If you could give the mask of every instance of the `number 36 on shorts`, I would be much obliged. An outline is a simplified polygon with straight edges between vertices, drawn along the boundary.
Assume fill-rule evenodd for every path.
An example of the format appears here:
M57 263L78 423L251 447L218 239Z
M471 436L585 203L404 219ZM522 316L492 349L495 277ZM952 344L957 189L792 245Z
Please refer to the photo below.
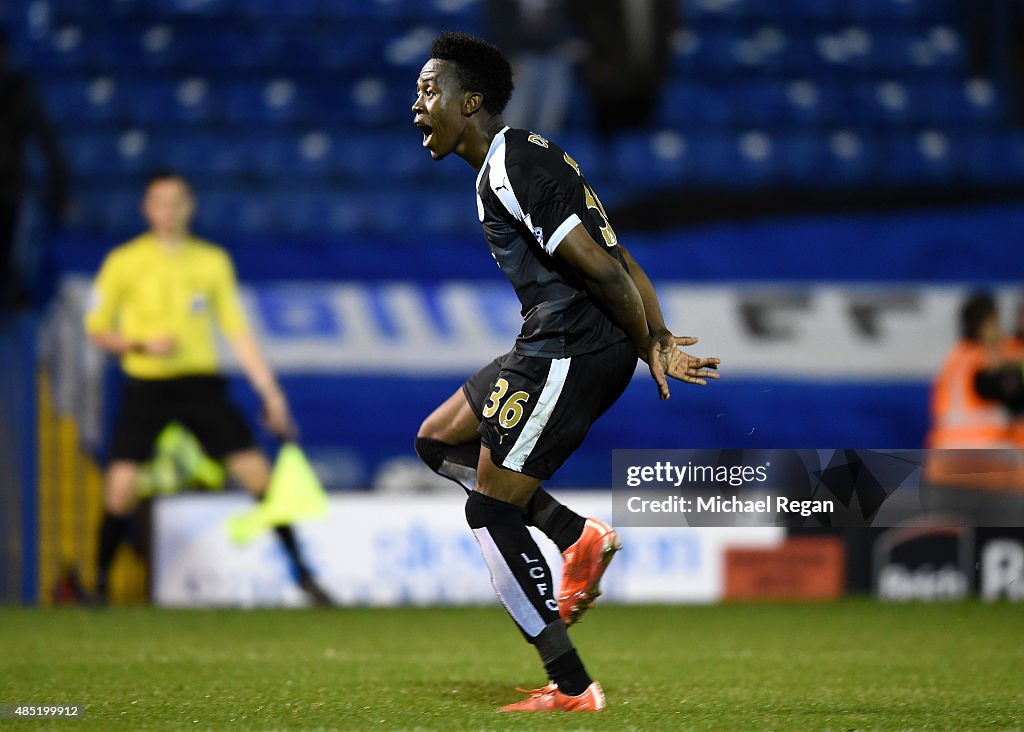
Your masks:
M495 382L495 387L482 411L484 418L492 418L497 412L499 424L506 429L510 429L516 426L523 416L525 403L529 400L530 396L526 391L517 391L512 394L502 401L509 388L509 382L504 378L498 378Z

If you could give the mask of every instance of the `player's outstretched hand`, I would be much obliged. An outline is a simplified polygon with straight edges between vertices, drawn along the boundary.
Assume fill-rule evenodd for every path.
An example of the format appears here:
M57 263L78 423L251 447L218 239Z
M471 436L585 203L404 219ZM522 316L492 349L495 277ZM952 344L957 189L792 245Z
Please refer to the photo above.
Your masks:
M651 336L646 360L649 366L651 374L658 386L660 399L664 399L671 397L666 376L691 384L706 385L708 379L719 379L716 369L721 361L715 357L698 357L690 355L681 350L681 346L689 346L698 343L697 337L678 337L667 331L662 331Z
M284 441L294 441L298 438L297 428L291 416L287 401L282 392L275 392L263 397L263 419L267 429L273 434Z

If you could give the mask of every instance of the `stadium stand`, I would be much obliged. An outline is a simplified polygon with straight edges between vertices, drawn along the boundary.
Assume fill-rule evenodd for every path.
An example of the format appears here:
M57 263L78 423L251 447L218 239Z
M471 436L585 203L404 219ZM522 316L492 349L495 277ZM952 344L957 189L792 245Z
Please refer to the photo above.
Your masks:
M577 159L631 248L657 280L719 285L834 282L926 285L1023 280L1019 255L1006 242L1006 231L1020 231L1020 210L992 205L958 216L937 209L949 202L998 203L1024 182L1024 134L1007 121L1004 77L971 78L954 0L687 0L680 3L685 24L673 35L674 69L653 129L600 140L592 131L589 104L579 79L572 88L566 132L554 137ZM75 173L82 218L57 240L54 268L90 274L111 245L139 231L138 184L147 169L170 165L192 178L200 198L196 232L229 246L267 324L275 322L263 285L282 280L330 280L371 286L397 280L427 289L436 281L492 282L499 274L479 239L469 171L459 160L432 163L410 123L413 82L432 40L441 28L481 29L480 0L328 0L312 3L271 0L34 0L9 13L16 61L34 74L63 135ZM560 476L566 486L604 483L610 447L631 444L628 426L646 419L667 444L683 419L706 427L691 446L865 445L918 448L925 429L926 368L895 384L887 374L837 382L827 370L812 378L791 370L766 374L753 368L721 390L693 393L650 418L640 382ZM461 375L425 371L399 376L380 368L287 376L287 385L311 448L351 450L362 462L344 487L367 487L379 466L398 453L407 456L418 419L461 380ZM419 323L401 301L384 294L404 328ZM327 293L316 307L347 308L345 296ZM924 213L890 213L908 201L932 205ZM278 336L283 348L302 340L286 327ZM781 412L815 416L779 424ZM938 203L925 194L939 188L952 191ZM369 414L365 422L337 417ZM704 226L713 213L725 222Z
M205 189L220 195L309 194L340 199L372 192L410 199L393 205L399 211L414 211L423 184L453 186L458 171L454 164L430 167L408 126L412 76L436 30L444 27L479 28L480 3L469 0L284 3L267 0L167 0L162 2L41 0L19 17L16 56L36 74L73 152L89 225L102 233L110 222L110 187L160 161L185 169ZM566 141L611 206L653 186L849 186L1013 182L1024 175L1023 136L1003 122L1004 91L995 80L968 77L956 6L948 0L859 0L855 2L698 0L681 4L686 24L675 34L675 73L668 85L655 130L612 141L613 159L650 173L639 180L592 168L599 161L580 84L574 90ZM295 215L266 217L280 232L358 231L380 218ZM215 236L251 230L246 217L205 215L203 221ZM430 233L460 232L464 219L444 215L421 221Z

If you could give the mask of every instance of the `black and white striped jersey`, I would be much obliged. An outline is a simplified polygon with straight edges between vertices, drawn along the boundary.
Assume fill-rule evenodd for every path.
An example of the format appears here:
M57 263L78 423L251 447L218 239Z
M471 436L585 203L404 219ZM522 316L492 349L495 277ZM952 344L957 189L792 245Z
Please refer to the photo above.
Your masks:
M541 136L528 131L506 127L494 137L477 179L478 216L494 259L513 286L522 305L523 326L514 349L522 355L561 358L589 353L628 338L592 297L580 277L554 253L569 231L582 223L593 238L626 267L602 205L575 162L565 151Z

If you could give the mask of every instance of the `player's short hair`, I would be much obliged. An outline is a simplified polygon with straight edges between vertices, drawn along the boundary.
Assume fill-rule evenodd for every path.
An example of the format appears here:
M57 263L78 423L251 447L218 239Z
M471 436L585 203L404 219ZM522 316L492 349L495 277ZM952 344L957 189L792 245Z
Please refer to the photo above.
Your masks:
M181 173L172 169L157 169L149 173L146 178L143 189L144 193L148 192L154 184L165 181L177 181L183 184L186 189L191 192L191 185L187 178Z
M430 57L450 62L454 65L459 83L464 91L478 92L482 94L484 108L494 114L500 114L506 106L514 88L511 65L505 55L492 44L463 32L447 31L440 34L433 43L430 52Z
M963 304L960 311L960 320L961 338L965 340L976 340L980 339L983 325L990 317L998 315L997 305L992 295L984 292L979 292L971 295Z

